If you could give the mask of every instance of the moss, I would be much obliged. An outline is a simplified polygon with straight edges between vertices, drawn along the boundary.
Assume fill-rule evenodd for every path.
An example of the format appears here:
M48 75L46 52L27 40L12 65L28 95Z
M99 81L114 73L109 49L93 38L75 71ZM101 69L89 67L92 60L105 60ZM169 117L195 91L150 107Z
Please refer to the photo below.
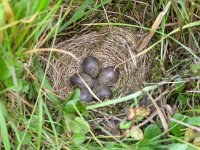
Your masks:
M162 66L159 60L155 59L158 55L158 45L154 50L150 52L149 56L152 62L151 68L150 70L148 82L155 83L162 81L162 79L164 76L163 72L161 68L162 68Z

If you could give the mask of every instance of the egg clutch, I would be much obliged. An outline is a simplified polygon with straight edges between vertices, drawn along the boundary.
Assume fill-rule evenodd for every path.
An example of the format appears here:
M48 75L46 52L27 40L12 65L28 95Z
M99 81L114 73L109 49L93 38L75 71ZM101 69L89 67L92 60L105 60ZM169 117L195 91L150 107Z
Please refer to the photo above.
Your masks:
M118 81L119 77L119 69L114 66L110 66L103 68L102 67L99 61L96 57L92 56L88 56L83 60L82 65L83 70L80 74L76 73L72 76L70 78L70 82L73 87L77 87L80 88L80 94L81 92L80 98L82 101L89 102L95 99L88 89L85 85L86 84L90 87L95 95L101 100L108 99L112 97L113 93L111 89L112 86Z

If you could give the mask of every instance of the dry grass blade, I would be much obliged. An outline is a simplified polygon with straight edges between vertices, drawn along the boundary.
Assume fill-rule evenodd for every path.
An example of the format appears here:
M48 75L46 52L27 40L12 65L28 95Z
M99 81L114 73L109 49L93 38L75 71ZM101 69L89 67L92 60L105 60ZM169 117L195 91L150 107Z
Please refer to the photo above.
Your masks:
M146 36L142 42L137 50L137 52L141 52L144 48L149 42L155 33L156 29L158 29L159 26L163 18L163 15L164 17L169 8L171 4L170 0L167 5L161 13L160 12L156 19L153 25L152 25L150 33Z
M7 2L9 1L5 1L3 0L2 5L3 3L4 10L8 20L11 22L13 22L14 21L13 12L11 8L9 3Z
M94 93L85 81L80 75L79 73L78 75L86 87L95 99L96 99L100 102L102 102Z
M77 62L81 62L80 61L73 53L67 51L61 50L63 49L49 48L37 48L39 49L35 49L24 52L23 54L31 54L36 53L40 52L38 53L43 52L57 52L69 55L70 56L76 60Z
M150 98L152 102L156 109L159 116L165 132L166 131L169 129L169 128L165 118L161 110L153 98L149 93L147 93L149 98Z

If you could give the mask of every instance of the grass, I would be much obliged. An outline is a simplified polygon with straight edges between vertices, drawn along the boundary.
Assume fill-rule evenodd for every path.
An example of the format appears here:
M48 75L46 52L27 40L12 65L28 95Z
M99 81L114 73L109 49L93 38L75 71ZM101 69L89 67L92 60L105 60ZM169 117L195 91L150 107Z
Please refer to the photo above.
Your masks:
M199 149L198 139L199 135L195 129L200 129L199 105L200 95L199 91L200 73L199 64L200 60L199 29L200 24L199 17L199 8L200 2L196 1L171 1L170 8L161 21L160 25L156 30L153 36L148 44L138 56L146 53L153 54L154 58L157 63L153 73L156 77L151 77L153 79L158 78L157 83L155 79L153 84L146 84L143 89L126 96L106 101L105 102L86 105L80 102L80 91L76 88L71 96L62 101L56 93L52 93L52 88L46 76L52 57L54 51L62 53L62 50L54 49L58 38L64 38L62 34L69 31L73 31L74 27L80 31L84 28L100 28L103 26L116 26L132 28L142 31L153 33L151 26L161 9L161 12L168 2L167 0L137 2L133 1L113 1L109 0L99 1L71 1L67 4L60 0L54 2L49 0L35 1L24 0L12 1L1 0L0 7L0 136L0 149L113 149L150 149L163 148L163 144L167 149L178 149L180 146L183 149ZM111 113L105 111L110 105L123 104L127 107L136 106L140 109L138 102L145 93L149 93L154 101L162 99L162 107L155 110L158 114L153 123L148 122L143 125L137 133L133 130L133 126L139 125L143 120L148 120L149 116L145 116L142 120L136 121L128 127L129 120L118 118ZM102 116L110 123L108 117L114 117L125 121L123 129L119 129L121 133L119 138L102 125L98 123L98 116L92 115L95 111L97 114L103 110ZM49 54L48 60L44 67L40 62L40 57L35 54L44 52ZM138 14L147 15L144 13L152 13L142 22ZM130 16L140 22L141 26L132 20L127 20L126 16ZM96 14L103 17L99 23L96 18L91 15ZM163 72L164 77L157 77L160 72ZM137 140L140 134L144 135L142 139ZM140 10L147 7L148 12ZM68 35L72 36L76 34L75 31ZM167 130L163 130L163 126L167 126ZM190 141L185 139L191 135ZM155 8L155 13L149 12ZM127 131L132 135L128 137ZM171 121L174 119L182 122ZM115 13L120 14L116 18ZM164 119L166 123L160 121ZM96 127L92 127L93 123ZM192 129L189 134L189 129ZM127 23L131 21L134 23Z

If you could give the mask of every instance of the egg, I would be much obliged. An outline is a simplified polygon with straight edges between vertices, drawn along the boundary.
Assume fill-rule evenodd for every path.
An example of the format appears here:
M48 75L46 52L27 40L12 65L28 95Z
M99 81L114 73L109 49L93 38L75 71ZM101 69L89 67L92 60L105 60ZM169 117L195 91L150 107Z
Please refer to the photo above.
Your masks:
M99 60L95 57L91 56L89 56L84 59L82 64L83 70L93 78L96 78L99 74L101 69Z
M92 90L93 90L94 94L101 100L103 100L107 98L108 99L112 97L112 90L108 87L104 85L97 85L95 86L94 86Z
M89 102L93 100L93 96L92 95L87 88L81 88L80 91L80 99L85 102Z
M89 75L85 73L80 73L79 75L77 73L75 73L72 77L71 75L70 81L73 86L81 87L85 87L85 84L84 83L79 76L81 76L89 87L92 88L94 84L93 81L92 77Z
M100 72L98 79L98 82L99 84L103 84L109 86L111 86L118 81L119 77L119 70L117 67L116 70L114 66L109 66L105 68Z

